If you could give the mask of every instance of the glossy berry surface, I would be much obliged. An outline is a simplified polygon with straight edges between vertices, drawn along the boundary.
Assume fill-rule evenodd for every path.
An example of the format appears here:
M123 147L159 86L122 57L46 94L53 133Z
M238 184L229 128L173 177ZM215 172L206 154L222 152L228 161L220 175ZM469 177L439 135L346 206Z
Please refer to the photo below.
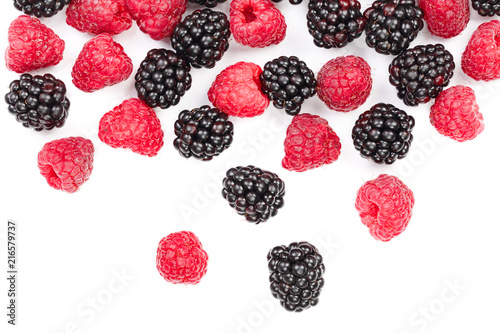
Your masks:
M45 17L52 17L60 11L67 5L72 1L70 0L14 0L14 7L28 15L38 17L38 18Z
M479 15L484 16L488 16L490 17L496 15L496 16L500 16L500 1L496 0L473 0L471 1L472 7Z
M189 2L203 6L205 6L211 8L216 7L218 4L223 3L227 0L189 0Z
M455 0L451 1L447 0L420 0L419 5L422 9L424 13L424 18L427 24L428 29L430 33L439 37L448 38L454 37L460 34L466 27L470 20L469 0Z

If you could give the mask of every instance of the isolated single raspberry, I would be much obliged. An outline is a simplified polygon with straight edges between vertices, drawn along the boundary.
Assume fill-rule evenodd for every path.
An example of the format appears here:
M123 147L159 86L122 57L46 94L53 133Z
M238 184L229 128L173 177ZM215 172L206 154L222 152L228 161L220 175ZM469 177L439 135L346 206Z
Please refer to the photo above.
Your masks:
M349 55L335 58L327 62L320 70L317 75L317 91L318 97L331 109L344 112L352 111L357 108L365 102L370 94L372 85L371 69L369 65L363 58L357 56Z
M261 90L261 83L259 78L262 71L261 67L251 62L239 62L230 66L217 75L208 92L208 97L211 103L217 108L231 116L242 117L254 117L262 114L269 105L270 101Z
M230 28L236 42L245 45L253 47L265 47L274 44L278 44L283 41L286 35L286 25L284 15L268 0L232 0L230 7Z
M114 148L122 148L129 149L136 153L151 157L156 155L163 145L163 141L164 133L161 127L160 121L153 109L148 106L144 101L136 98L131 98L123 102L104 115L99 122L99 130L98 135L100 140L106 144Z
M419 5L424 13L424 18L427 23L430 33L439 37L448 38L454 37L461 33L466 27L470 19L469 0L420 0Z
M170 234L162 239L159 243L157 251L156 266L161 276L167 281L176 284L190 284L194 285L200 282L207 272L208 254L203 248L201 242L195 234L189 231L182 231Z
M66 23L80 31L95 34L107 33L113 35L118 34L128 29L132 26L132 19L126 8L126 0L72 0L66 11Z
M76 192L89 178L93 169L94 146L90 140L80 137L69 137L46 143L38 154L38 165L40 172L46 179L48 184L52 187L59 190L70 193Z
M284 143L285 156L282 161L282 165L286 170L301 172L334 162L338 159L341 149L340 139L332 129L326 120L316 115L306 113L295 115L287 129L286 136Z
M71 75L73 84L82 91L91 92L116 84L125 80L131 75L133 67L132 62L128 55L124 52L123 48L119 43L115 42L109 34L104 33L97 36L85 43L73 67Z
M381 174L376 178L367 182L361 186L357 193L355 206L361 218L362 223L368 227L371 235L376 239L385 242L402 233L406 228L411 218L414 204L414 196L412 191L397 177L385 174Z
M9 45L5 53L6 65L8 69L17 73L22 73L32 71L38 69L56 65L62 60L65 47L65 42L56 35L53 30L44 25L36 18L25 15L21 15L12 22L8 30L8 39Z
M465 74L476 80L481 80L488 81L500 78L500 21L496 20L492 20L492 21L481 24L474 32L466 47L461 60L461 67Z
M431 124L436 128L438 132L455 140L461 142L474 139L477 136L484 130L484 123L483 116L479 111L479 107L476 101L475 93L470 87L458 85L449 88L440 93L431 109L430 118Z

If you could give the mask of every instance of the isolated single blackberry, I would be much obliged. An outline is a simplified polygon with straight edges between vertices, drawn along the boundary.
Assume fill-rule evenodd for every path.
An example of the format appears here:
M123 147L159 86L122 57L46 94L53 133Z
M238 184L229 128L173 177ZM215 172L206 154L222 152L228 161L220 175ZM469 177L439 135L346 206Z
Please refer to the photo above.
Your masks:
M472 8L477 11L479 15L484 16L493 16L495 15L500 16L500 1L498 0L472 0Z
M280 300L282 307L289 311L300 312L318 304L318 299L324 284L324 280L323 276L325 269L322 256L314 246L307 242L295 242L287 246L277 246L270 250L267 256L270 275L270 288L273 296Z
M421 103L426 103L437 97L443 88L447 86L454 73L455 65L452 54L444 48L443 44L430 44L426 45L420 45L404 51L394 59L389 67L389 71L390 75L389 80L391 84L397 88L398 96L407 106L415 106Z
M32 74L21 74L20 79L10 82L10 92L5 95L5 99L8 105L8 110L24 127L31 128L37 131L46 130L50 130L56 127L62 127L67 119L70 102L66 97L66 87L64 83L50 74L32 76Z
M135 87L138 93L138 97L143 100L151 107L158 107L165 109L171 106L179 103L180 99L191 86L192 80L190 73L190 66L184 59L171 50L167 50L163 49L153 49L149 51L146 58L142 61L138 70L135 76Z
M319 47L327 48L340 48L345 46L360 36L365 28L366 20L360 11L361 6L358 0L310 0L308 5L307 22L308 31L313 36L315 45Z
M396 55L408 48L410 44L417 36L420 30L422 30L424 25L424 13L418 6L414 0L377 0L363 14L367 21L365 29L366 35L366 42L368 46L374 48L379 53Z
M178 55L186 59L192 67L199 68L203 67L208 68L213 68L218 60L220 60L229 47L229 38L231 34L229 27L229 21L224 13L206 8L201 10L200 9L185 17L182 21L177 24L171 37L171 45L176 51Z
M412 133L415 123L414 118L403 111L390 104L380 103L375 105L369 110L361 114L355 124L352 130L352 137L355 149L360 151L361 156L380 164L392 164L398 159L404 158L408 153L413 137Z
M277 214L279 209L284 206L285 183L275 174L250 165L245 167L241 166L229 169L226 173L226 176L223 181L223 186L222 195L228 201L230 206L235 209L238 214L244 216L248 222L258 224L266 221Z
M189 2L203 6L205 6L211 8L216 7L219 3L223 3L227 0L189 0Z
M276 108L282 109L284 108L287 114L294 115L298 114L305 99L315 95L317 82L314 73L306 64L295 56L288 57L282 56L266 63L260 76L261 88L263 93L267 95Z
M192 110L184 110L179 114L178 119L174 124L175 134L174 146L179 152L183 156L187 158L192 157L206 161L210 160L215 156L217 156L231 145L233 138L233 123L228 120L228 115L218 109L206 105Z
M28 15L34 16L39 18L44 17L52 17L60 11L67 5L72 1L70 0L14 0L13 4L15 8L21 11Z

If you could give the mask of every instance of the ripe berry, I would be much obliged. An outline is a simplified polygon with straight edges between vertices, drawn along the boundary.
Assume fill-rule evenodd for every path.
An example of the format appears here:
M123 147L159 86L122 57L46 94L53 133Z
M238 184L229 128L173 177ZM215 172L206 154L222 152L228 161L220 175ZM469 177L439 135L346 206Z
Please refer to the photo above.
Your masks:
M496 16L500 16L500 1L496 0L472 0L472 8L477 11L479 15L484 16L488 16L490 17L496 15Z
M469 0L455 0L451 1L447 0L420 0L419 5L422 9L424 13L424 18L430 33L439 37L450 38L459 35L466 27L470 19Z
M211 8L218 6L216 5L222 3L223 3L227 0L189 0L189 2L203 6L205 6Z
M14 7L28 15L35 16L39 18L44 17L52 17L60 11L67 5L72 1L70 0L14 0Z

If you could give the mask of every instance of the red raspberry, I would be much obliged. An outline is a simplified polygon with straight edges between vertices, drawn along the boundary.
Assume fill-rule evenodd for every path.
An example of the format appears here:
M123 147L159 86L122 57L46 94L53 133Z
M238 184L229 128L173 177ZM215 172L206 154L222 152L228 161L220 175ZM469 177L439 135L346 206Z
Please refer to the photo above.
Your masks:
M371 68L363 58L351 55L332 59L323 66L318 73L317 78L317 93L319 98L331 109L344 112L352 111L357 108L365 102L370 94L372 86Z
M206 274L207 269L208 255L203 248L201 242L194 233L187 231L172 233L160 241L158 246L157 253L156 266L161 276L167 281L176 284L182 283L195 285L200 282L201 278Z
M88 180L91 174L93 167L94 146L90 140L80 137L69 137L46 143L38 154L38 165L40 172L46 179L49 185L54 188L60 190L70 193L76 192L84 182Z
M133 67L132 62L119 43L115 42L109 34L104 33L97 36L85 43L73 67L71 75L73 79L72 81L75 86L85 92L92 92L118 83L125 80L131 75Z
M269 105L269 100L261 90L261 83L259 78L262 71L261 67L253 63L247 62L239 62L229 66L220 73L212 84L208 92L208 97L211 103L217 108L231 116L242 117L254 117L262 114Z
M171 36L176 25L181 21L182 15L186 12L188 0L126 0L127 5L129 12L133 19L137 21L138 26L142 32L149 34L152 39L157 40L161 40Z
M241 44L253 47L264 47L279 43L285 39L287 25L286 27L285 19L281 12L268 0L232 0L230 7L230 29L236 41Z
M62 60L65 47L65 42L56 35L53 30L44 25L36 18L25 15L21 15L11 23L8 32L8 39L9 45L5 54L7 68L18 73L22 73L32 71L38 69L56 65Z
M434 104L431 108L430 119L432 125L442 134L460 142L473 139L484 130L484 125L483 116L479 111L479 107L476 102L474 91L469 87L458 85L449 88L441 92L436 99Z
M132 18L128 12L125 4L126 0L72 0L66 11L67 18L66 19L67 24L75 28L80 31L95 34L108 33L112 35L118 34L130 28L132 24Z
M284 142L285 156L282 161L282 166L288 170L300 172L319 167L326 164L329 164L337 160L340 154L341 146L339 138L328 124L327 120L315 115L304 113L295 116L287 129L285 141Z
M445 38L450 38L458 35L465 29L470 19L470 12L468 0L420 0L419 5L424 12L424 19L426 20L429 31L434 35Z
M382 174L375 179L369 181L362 185L358 191L355 206L361 218L362 223L368 227L371 235L376 239L385 242L402 233L406 228L411 218L414 204L414 197L413 193L399 178L390 175Z
M132 98L125 101L108 112L101 118L99 125L99 130L98 135L100 140L106 144L114 148L130 148L133 152L151 157L156 155L163 145L163 141L164 133L161 127L160 121L153 109L148 106L145 102L136 98Z
M473 34L462 56L461 63L461 67L465 74L476 80L481 80L488 81L500 78L500 21L496 20L492 20L492 21L481 24Z

